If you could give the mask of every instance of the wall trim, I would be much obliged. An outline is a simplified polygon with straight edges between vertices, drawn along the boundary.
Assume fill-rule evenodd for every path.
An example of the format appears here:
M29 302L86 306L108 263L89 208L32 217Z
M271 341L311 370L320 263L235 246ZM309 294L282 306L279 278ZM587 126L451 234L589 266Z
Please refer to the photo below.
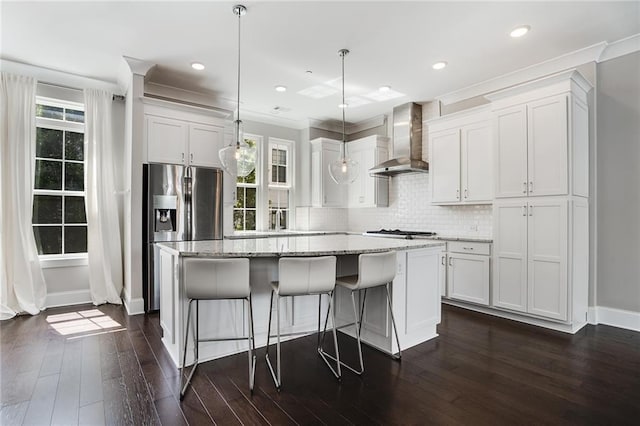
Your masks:
M89 289L83 289L85 290L66 291L50 293L47 293L45 305L47 308L92 303L91 295Z
M617 41L612 43L609 43L599 57L598 62L602 62L610 60L631 53L635 52L640 51L640 34L636 34L631 36Z
M142 298L129 299L126 297L122 299L124 303L128 315L144 314L144 299Z
M589 322L591 324L601 324L640 332L640 312L631 311L599 306L597 307L590 307L589 310L590 315ZM593 308L593 318L594 322L591 322L591 312Z

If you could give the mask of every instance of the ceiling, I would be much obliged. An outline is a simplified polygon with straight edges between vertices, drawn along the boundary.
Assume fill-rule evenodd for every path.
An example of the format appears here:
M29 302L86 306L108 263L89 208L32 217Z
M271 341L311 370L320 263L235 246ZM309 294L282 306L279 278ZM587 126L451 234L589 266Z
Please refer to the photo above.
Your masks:
M347 48L352 52L345 58L345 79L347 102L350 106L346 111L347 121L355 122L388 112L396 105L409 101L424 101L601 42L612 42L640 32L640 2L494 2L304 1L288 2L246 1L248 12L242 19L242 109L261 114L275 114L274 108L279 106L278 116L294 119L340 119L340 83L341 67L338 49ZM157 64L149 76L149 81L208 94L214 104L228 106L235 100L237 84L237 18L231 10L235 2L37 2L1 2L1 58L114 82L124 55ZM386 84L404 96L385 101L374 101L378 88ZM521 39L510 38L509 31L520 25L530 25L531 31ZM331 94L321 99L298 93L311 88L326 88ZM437 72L430 66L437 61L447 61L449 66ZM195 60L206 65L205 71L194 71L190 65ZM274 91L275 85L284 85L289 89L283 93ZM357 100L371 102L356 107Z

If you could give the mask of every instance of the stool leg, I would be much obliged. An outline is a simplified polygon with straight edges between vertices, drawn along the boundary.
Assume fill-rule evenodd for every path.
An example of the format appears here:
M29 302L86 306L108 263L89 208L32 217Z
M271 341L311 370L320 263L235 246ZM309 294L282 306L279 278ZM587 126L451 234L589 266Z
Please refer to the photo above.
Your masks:
M193 299L190 299L188 305L188 311L186 327L185 334L185 341L183 355L183 360L180 375L181 390L180 395L180 400L184 400L184 395L198 364L197 351L198 350L194 350L194 355L197 355L194 359L194 364L190 373L185 383L183 384L184 375L186 368L186 357L188 341L189 327L191 320L191 312ZM194 344L197 349L198 345L197 337L194 334Z
M278 302L277 308L278 318L278 342L277 346L278 372L277 376L275 372L270 361L269 354L269 348L271 333L272 312L273 308L274 291L272 289L270 301L269 318L267 338L266 354L265 356L266 362L277 390L279 391L281 383L280 384L279 357L279 299Z
M248 309L249 323L248 343L249 365L249 379L250 391L253 392L255 377L255 366L256 362L255 349L255 340L254 331L253 316L251 295L249 295L247 299L249 310Z
M358 348L360 369L359 368L359 372L343 363L345 366L360 376L364 372L363 357L362 352L361 339L360 335L361 329L362 314L364 311L364 307L363 305L360 317L360 322L358 319L358 314L356 306L355 297L355 290L351 291L351 295L352 303L356 325L355 327L357 344Z
M360 314L359 327L360 331L359 329L360 333L361 331L363 319L363 313L364 315L366 297L367 293L367 289L365 287L361 307Z
M329 301L328 309L324 327L317 351L320 356L330 369L336 378L340 381L341 379L341 362L339 358L339 352L337 340L337 327L335 317L335 313L333 309L333 292L328 293ZM335 357L324 352L323 345L329 318L329 313L332 314L333 335L334 339ZM335 361L337 370L333 368L328 359Z
M279 295L277 297L277 303L276 310L277 316L276 320L277 324L277 343L276 347L277 363L277 374L278 390L281 385L281 350L280 327L280 311L281 299Z
M398 347L398 355L396 356L392 355L395 359L399 360L400 359L402 354L398 335L392 307L391 299L390 298L389 283L385 284L386 291L388 304L395 336L397 345Z

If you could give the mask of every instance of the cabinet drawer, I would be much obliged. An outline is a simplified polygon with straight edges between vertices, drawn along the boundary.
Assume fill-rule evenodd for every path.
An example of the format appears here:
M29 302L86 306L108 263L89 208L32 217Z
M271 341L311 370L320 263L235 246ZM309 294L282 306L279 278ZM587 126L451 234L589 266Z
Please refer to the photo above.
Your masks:
M448 242L448 251L450 252L470 254L486 255L490 255L490 243L466 242L454 241L452 242Z

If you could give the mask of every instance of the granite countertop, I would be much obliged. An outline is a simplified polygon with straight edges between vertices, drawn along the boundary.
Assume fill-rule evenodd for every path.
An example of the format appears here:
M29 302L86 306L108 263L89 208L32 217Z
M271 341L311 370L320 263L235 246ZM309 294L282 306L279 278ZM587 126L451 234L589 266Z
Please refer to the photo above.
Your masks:
M366 237L361 235L331 234L333 235L292 236L257 238L214 240L178 242L167 242L157 243L160 247L185 257L254 257L299 256L344 255L367 253L382 252L390 250L404 250L444 246L444 242L431 240L410 240L387 238Z
M271 230L269 231L245 231L235 232L230 235L225 235L223 239L248 239L291 236L306 236L329 235L343 235L348 234L347 232L335 231L303 231L287 230L277 231Z
M452 236L440 235L436 235L431 237L427 237L424 239L429 239L447 241L461 241L470 242L487 243L491 243L493 242L492 238L483 237L463 236Z

